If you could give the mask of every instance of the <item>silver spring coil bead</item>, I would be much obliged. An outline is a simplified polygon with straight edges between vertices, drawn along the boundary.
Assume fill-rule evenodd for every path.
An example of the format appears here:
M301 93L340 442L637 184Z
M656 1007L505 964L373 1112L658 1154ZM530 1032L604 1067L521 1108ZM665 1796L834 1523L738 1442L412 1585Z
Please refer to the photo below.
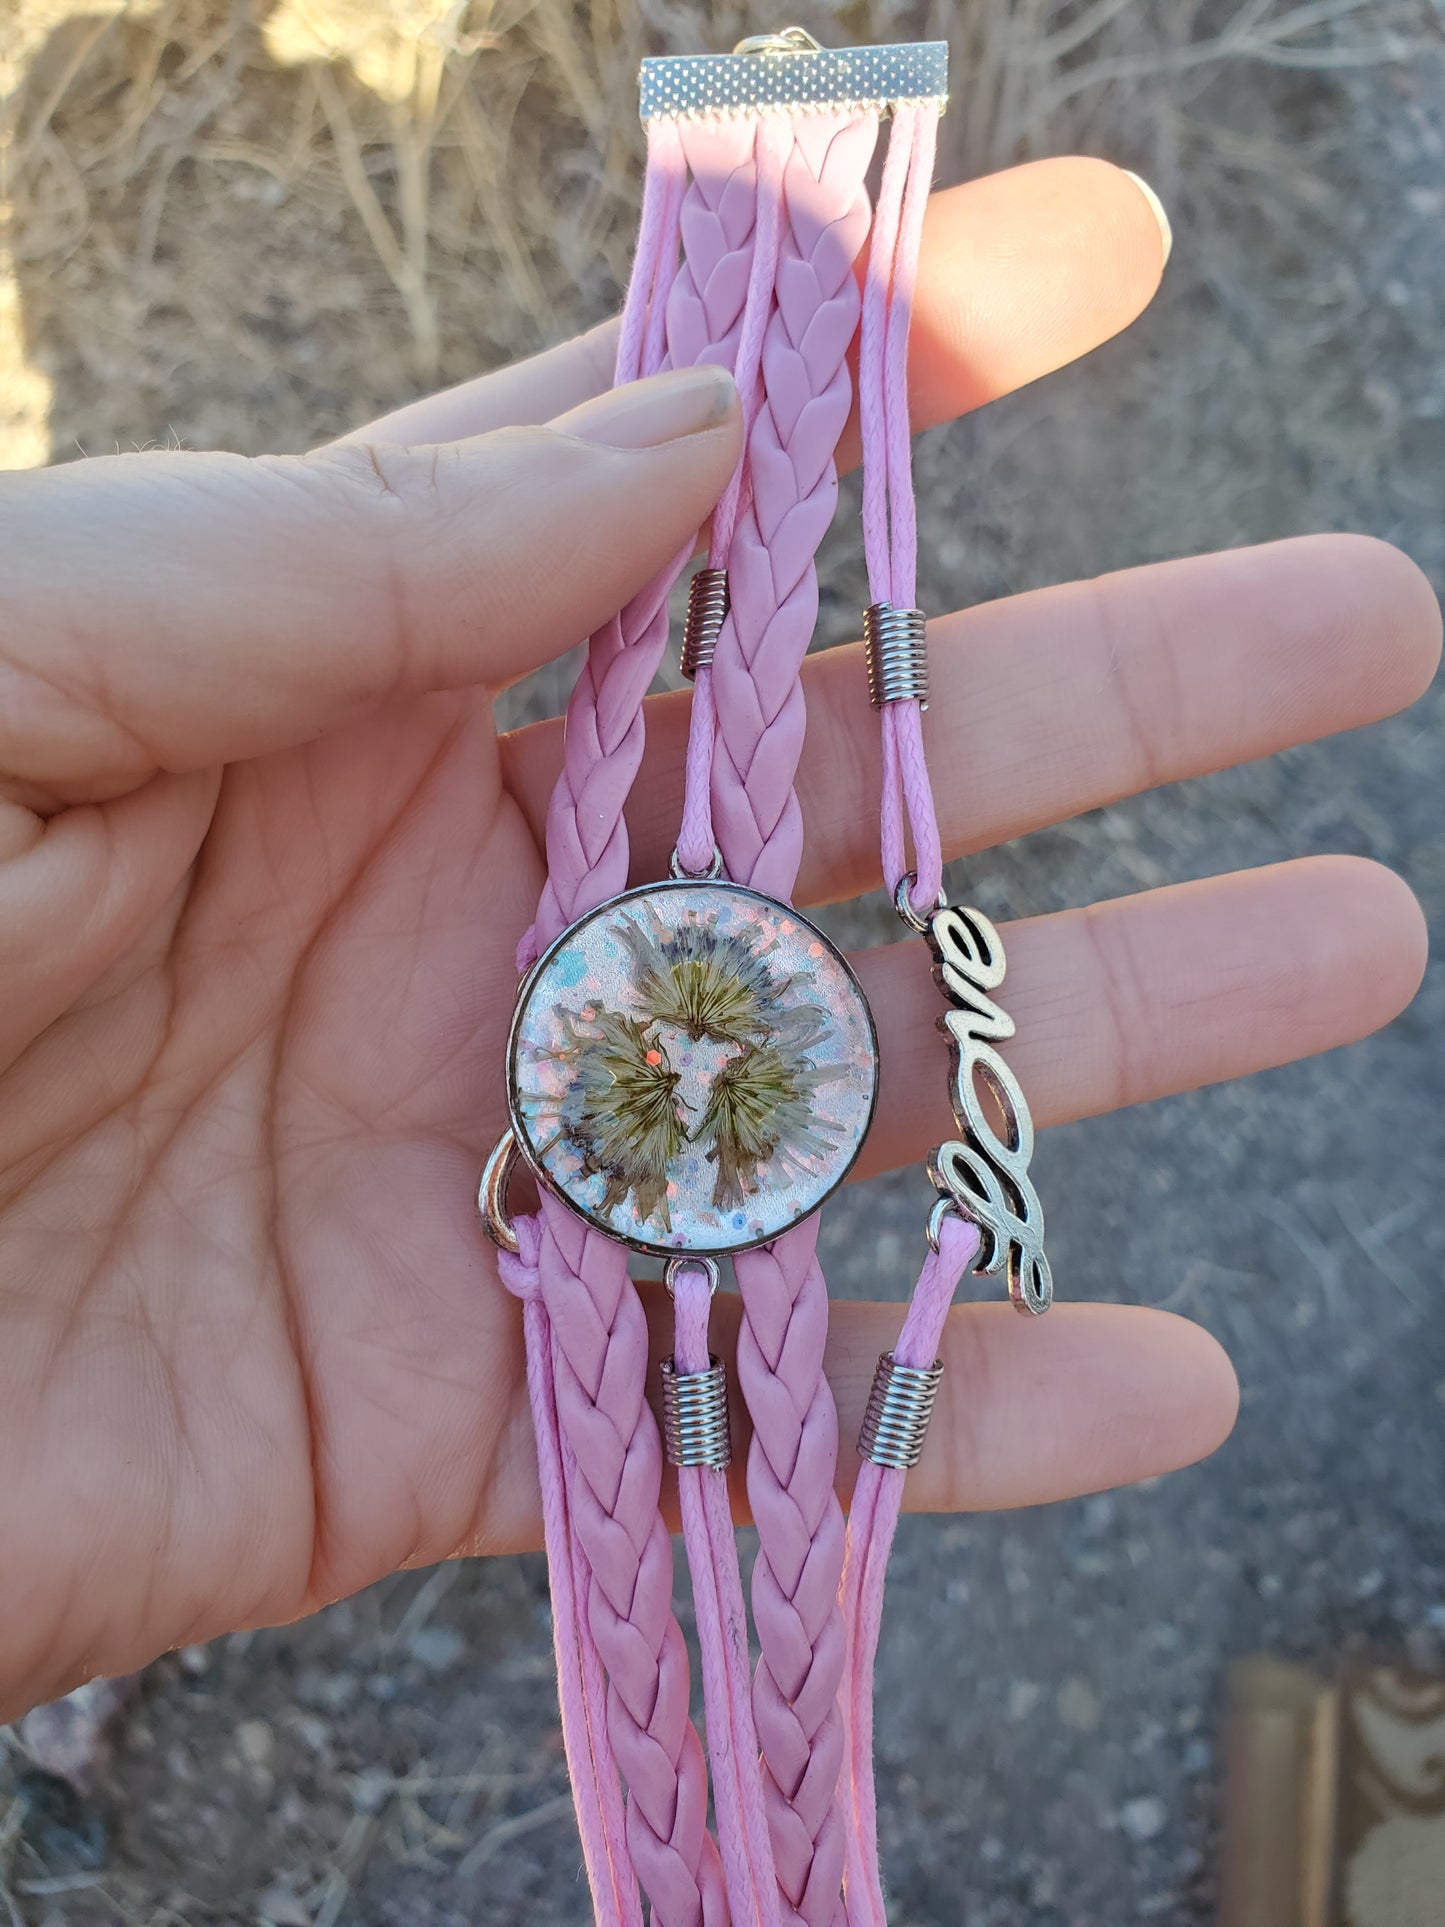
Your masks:
M726 570L705 568L697 571L691 578L681 654L681 672L687 679L694 679L699 670L711 666L717 640L729 608L729 594Z
M891 1353L883 1353L878 1362L857 1447L860 1457L876 1465L906 1471L918 1464L943 1372L941 1360L928 1369L900 1366Z
M716 1356L709 1354L708 1370L681 1374L670 1357L662 1363L664 1442L669 1463L677 1467L705 1467L723 1471L731 1464L731 1449L726 1368Z
M863 619L866 660L870 701L876 710L894 701L917 700L922 708L928 708L928 675L925 616L920 609L899 609L884 601L865 608Z

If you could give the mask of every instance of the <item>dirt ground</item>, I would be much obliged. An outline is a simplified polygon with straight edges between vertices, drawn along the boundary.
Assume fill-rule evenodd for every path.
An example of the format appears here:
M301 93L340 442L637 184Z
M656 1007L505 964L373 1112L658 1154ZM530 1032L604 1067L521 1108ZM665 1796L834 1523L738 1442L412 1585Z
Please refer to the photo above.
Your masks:
M1363 1649L1437 1663L1445 1652L1445 1330L1439 1315L1444 994L1440 973L1388 1034L1320 1062L1050 1134L1038 1154L1060 1289L1187 1309L1229 1345L1245 1387L1239 1432L1214 1462L1158 1485L1023 1515L909 1522L902 1533L880 1683L881 1792L897 1919L923 1927L1200 1927L1211 1918L1224 1667L1261 1646L1320 1663ZM660 0L472 0L235 0L0 0L0 188L13 219L0 242L0 462L14 466L154 443L294 450L415 393L551 341L615 303L637 186L633 73L643 50L726 45L770 20ZM950 179L1046 152L1099 152L1148 176L1171 209L1177 241L1162 295L1147 318L1092 359L920 445L925 604L939 609L1144 560L1320 528L1360 527L1401 543L1445 586L1445 15L1431 0L978 0L964 5L799 7L825 40L949 33L956 81L942 173ZM234 1638L162 1661L119 1716L111 1755L83 1795L36 1778L18 1744L0 1750L0 1917L25 1926L269 1922L278 1927L578 1924L588 1916L553 1719L544 1569L532 1558L402 1576L295 1629ZM1138 799L970 861L969 895L1012 917L1311 851L1358 850L1401 869L1437 920L1445 903L1439 694L1392 724ZM831 1217L824 1252L840 1290L873 1295L903 1274L921 1203L912 1179L858 1188ZM848 532L828 551L822 641L838 639L861 596ZM846 937L889 929L869 902L833 918ZM518 696L519 712L555 700L556 677Z

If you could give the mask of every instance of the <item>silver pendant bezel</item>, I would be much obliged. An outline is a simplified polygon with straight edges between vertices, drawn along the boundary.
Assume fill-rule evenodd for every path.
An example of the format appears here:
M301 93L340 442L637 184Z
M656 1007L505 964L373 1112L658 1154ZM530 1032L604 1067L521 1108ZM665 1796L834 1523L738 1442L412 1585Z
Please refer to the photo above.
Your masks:
M508 1035L506 1058L508 1112L517 1151L539 1184L602 1235L627 1248L660 1259L721 1258L771 1243L815 1214L848 1179L868 1139L876 1117L881 1068L876 1024L866 993L849 960L832 938L804 913L766 894L727 880L684 876L632 888L593 907L564 930L537 958L520 981ZM854 990L865 1024L872 1074L865 1119L855 1147L827 1188L797 1217L764 1235L686 1245L627 1236L586 1208L554 1179L534 1150L522 1109L518 1078L518 1053L522 1027L531 994L544 976L548 964L586 927L631 903L699 890L750 900L784 914L823 946Z

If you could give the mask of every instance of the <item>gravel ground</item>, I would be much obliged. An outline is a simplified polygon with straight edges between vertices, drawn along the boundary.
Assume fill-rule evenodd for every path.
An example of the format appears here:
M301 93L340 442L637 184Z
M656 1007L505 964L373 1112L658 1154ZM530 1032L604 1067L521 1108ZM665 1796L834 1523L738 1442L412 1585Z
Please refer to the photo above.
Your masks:
M1061 1293L1167 1305L1202 1320L1231 1350L1244 1387L1237 1434L1212 1462L1151 1486L1024 1514L904 1522L878 1684L882 1820L898 1920L922 1927L1106 1927L1154 1919L1194 1927L1211 1919L1224 1668L1260 1647L1321 1664L1359 1650L1439 1662L1445 1645L1445 1328L1439 1314L1444 984L1437 968L1411 1011L1385 1034L1323 1060L1047 1134L1036 1163ZM1151 174L1176 218L1176 251L1160 301L1138 327L1085 363L922 445L927 602L938 608L1157 557L1322 528L1361 527L1400 543L1445 584L1445 249L1445 66L1428 59L1324 74L1256 66L1177 84L1146 130L1117 111L1070 137ZM24 1923L265 1921L308 1927L582 1922L587 1914L554 1726L543 1567L525 1558L400 1577L303 1625L176 1656L149 1674L91 1795L68 1797L0 1763L0 1858ZM1437 920L1445 903L1440 814L1445 719L1439 691L1394 723L1152 794L972 860L966 890L990 913L1019 916L1313 851L1357 851L1400 869ZM828 1220L830 1276L844 1293L901 1287L924 1201L914 1177L853 1189ZM839 634L859 599L846 546L837 544L824 618ZM892 934L887 910L865 903L833 919L848 936ZM244 369L213 409L249 407Z

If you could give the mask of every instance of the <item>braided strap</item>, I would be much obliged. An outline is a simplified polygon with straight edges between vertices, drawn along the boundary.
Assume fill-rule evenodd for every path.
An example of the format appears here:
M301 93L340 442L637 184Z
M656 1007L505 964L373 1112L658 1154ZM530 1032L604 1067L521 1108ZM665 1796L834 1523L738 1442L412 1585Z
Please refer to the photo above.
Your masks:
M666 316L667 360L674 368L708 363L734 367L752 264L756 209L755 122L747 118L718 118L678 123L677 135L692 178L682 208L682 263L668 299Z
M803 742L805 707L798 674L814 630L818 601L815 555L837 507L835 451L851 406L852 386L845 358L859 320L860 300L852 268L867 234L869 213L863 178L877 138L877 120L817 115L799 118L784 180L787 226L780 253L775 310L763 349L764 396L748 451L752 498L738 524L728 568L732 607L715 649L713 671L718 713L718 748L712 776L715 822L731 875L776 898L789 896L802 848L802 822L792 784Z
M760 1648L753 1689L754 1714L765 1767L764 1790L786 1920L827 1927L837 1918L846 1844L838 1787L845 1742L838 1694L844 1666L844 1628L838 1601L844 1554L844 1521L834 1490L838 1434L836 1408L822 1368L827 1318L827 1285L815 1257L816 1219L736 1263L745 1312L738 1339L737 1370L755 1428L747 1462L748 1493L760 1540L752 1581L752 1604Z
M763 346L763 395L750 446L751 498L739 519L729 563L732 606L713 657L717 726L712 795L718 840L729 875L780 899L790 894L801 854L802 822L792 785L805 727L799 672L818 613L815 556L838 496L833 456L852 403L846 355L860 316L853 266L869 227L864 177L877 137L876 119L820 115L799 119L783 176L786 222L777 275L777 302ZM746 1474L760 1545L753 1577L753 1606L761 1653L754 1681L754 1709L766 1772L765 1791L786 1920L827 1927L839 1918L846 1842L838 1789L844 1738L839 1699L845 1644L838 1596L845 1544L842 1514L834 1492L838 1421L822 1363L827 1321L826 1285L815 1256L816 1220L735 1261L744 1312L737 1371L755 1425Z
M557 1405L561 1429L572 1450L571 1521L592 1577L587 1601L588 1623L608 1676L608 1733L628 1790L628 1850L659 1927L721 1927L728 1915L721 1865L707 1826L707 1775L701 1744L689 1717L689 1669L685 1640L671 1608L674 1554L659 1508L663 1454L657 1425L644 1397L650 1352L645 1313L628 1273L626 1248L590 1230L559 1199L543 1194L539 1277L553 1332Z
M668 597L691 553L690 543L619 614L594 633L568 703L564 736L564 764L550 800L546 828L549 875L521 961L531 958L585 912L626 888L630 861L624 810L641 763L645 733L641 706L668 645ZM732 367L749 280L755 215L754 122L721 119L684 125L667 124L665 139L676 144L678 177L684 165L692 172L680 209L684 256L648 340L656 358L641 363L641 372L709 363ZM667 354L663 356L661 318L665 311Z
M624 1800L607 1718L607 1688L601 1657L590 1627L592 1576L571 1516L576 1454L561 1429L557 1405L555 1349L551 1324L541 1290L542 1220L538 1217L516 1223L517 1253L500 1257L502 1278L523 1300L527 1375L538 1453L564 1744L598 1927L642 1927L642 1902L628 1844ZM661 318L676 269L678 226L686 175L676 135L660 128L651 134L637 249L621 319L615 374L618 383L656 369L661 364ZM525 968L536 952L536 927L526 932L518 951L519 968ZM584 872L574 864L573 880Z
M588 1229L563 1203L544 1197L538 1269L542 1300L550 1320L558 1419L567 1447L571 1528L591 1578L585 1598L589 1629L608 1675L607 1732L628 1789L626 1843L658 1927L722 1927L728 1913L721 1863L707 1828L707 1780L702 1748L689 1716L689 1672L685 1641L672 1610L673 1549L659 1510L662 1450L656 1422L643 1397L650 1356L645 1316L628 1274L626 1249ZM564 765L548 811L549 878L528 948L535 954L581 914L626 887L629 855L624 809L643 751L642 703L667 641L667 595L688 556L686 551L592 640L567 712ZM720 122L686 129L687 159L694 172L680 211L687 254L667 298L667 319L674 366L705 359L731 364L746 295L753 228L752 127Z

